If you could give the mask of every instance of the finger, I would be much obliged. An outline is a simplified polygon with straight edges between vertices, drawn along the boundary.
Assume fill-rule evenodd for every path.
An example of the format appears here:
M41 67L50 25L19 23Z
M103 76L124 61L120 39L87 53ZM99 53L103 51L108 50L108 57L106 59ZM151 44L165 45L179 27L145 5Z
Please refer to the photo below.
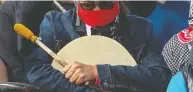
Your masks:
M65 77L69 79L70 77L71 79L71 77L74 73L75 72L77 67L76 67L73 65L72 65L65 75Z
M71 65L66 65L63 69L63 73L66 74L71 67Z
M72 83L75 83L78 78L79 78L80 72L79 70L76 70L70 79L71 84Z
M65 75L66 78L71 78L71 77L76 70L78 68L82 65L81 64L75 61L75 62L72 63L70 68Z
M86 82L85 79L84 75L82 74L80 74L76 82L77 85L79 85Z

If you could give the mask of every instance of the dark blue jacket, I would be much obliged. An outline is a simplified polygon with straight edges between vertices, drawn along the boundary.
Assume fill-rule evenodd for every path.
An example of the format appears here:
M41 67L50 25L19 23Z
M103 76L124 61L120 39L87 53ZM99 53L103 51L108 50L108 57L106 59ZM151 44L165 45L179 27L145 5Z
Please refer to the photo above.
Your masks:
M121 12L118 19L118 24L120 27L121 33L119 41L132 55L139 65L133 66L135 67L129 66L121 66L101 65L97 65L98 72L100 84L100 88L103 90L112 90L120 92L125 92L130 90L139 92L143 91L148 92L164 92L167 85L169 81L170 75L170 71L166 65L164 60L160 53L161 51L160 46L154 39L152 31L152 27L151 23L144 18L132 15L128 15L128 16ZM94 92L98 90L96 90L82 85L78 86L71 83L66 79L62 73L57 70L53 69L50 64L52 59L47 53L40 48L36 48L25 61L25 70L27 74L26 78L29 82L40 86L48 89L54 92L61 92L67 90L73 90L73 92ZM50 48L57 53L61 48L71 41L79 37L81 32L85 32L84 23L78 20L75 10L71 10L64 13L56 12L53 11L46 14L40 28L40 37L42 38L42 42Z

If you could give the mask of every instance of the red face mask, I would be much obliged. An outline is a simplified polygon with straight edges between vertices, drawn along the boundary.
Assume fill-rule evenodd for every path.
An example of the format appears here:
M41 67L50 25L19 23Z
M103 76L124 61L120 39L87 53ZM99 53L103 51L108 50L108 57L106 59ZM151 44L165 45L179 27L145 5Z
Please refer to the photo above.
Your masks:
M117 2L113 5L115 6L111 9L105 10L95 10L97 11L93 10L87 10L83 9L79 4L78 7L78 15L81 19L83 22L92 27L95 26L103 26L110 23L114 20L115 20L115 19L120 12L118 5L118 2Z

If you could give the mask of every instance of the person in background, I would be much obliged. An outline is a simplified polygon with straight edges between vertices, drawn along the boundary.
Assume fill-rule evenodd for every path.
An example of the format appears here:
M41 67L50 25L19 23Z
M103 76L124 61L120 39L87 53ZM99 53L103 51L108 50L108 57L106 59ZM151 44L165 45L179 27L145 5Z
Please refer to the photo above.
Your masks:
M174 53L178 54L181 53L179 58L174 57L175 61L172 63L175 63L175 65L178 65L178 70L182 70L173 74L175 74L171 80L167 89L167 92L193 92L193 83L192 85L193 79L193 47L192 49L193 43L193 4L192 0L191 1L189 16L189 28L186 29L179 33L178 34L178 39L181 41L174 41L173 39L173 44L177 47ZM182 51L182 52L178 50L177 49L183 50ZM174 69L175 69L174 67L170 67ZM173 47L174 49L174 46L170 47L172 48ZM179 43L182 42L184 43ZM169 61L169 58L168 59Z
M173 1L162 0L158 0L156 1L125 1L127 6L130 11L130 14L132 14L144 17L151 21L153 25L153 27L155 38L156 39L162 43L162 47L164 47L164 46L169 39L175 34L188 27L188 22L187 22L189 17L188 16L189 13L188 12L190 3L187 1L177 1L173 2Z
M179 72L173 74L175 74L171 80L168 86L167 91L168 92L193 92L193 84L192 86L193 78L193 51L192 47L193 45L192 38L190 41L190 38L188 43L186 43L186 48L184 44L183 47L180 47L181 50L185 51L185 53L181 54L180 58L184 58L182 59L175 59L180 61L179 62L175 61L174 63L177 63L175 64L176 66L178 62L179 63L178 65L180 66L178 70ZM193 32L193 28L191 25L190 27L185 30L187 30L191 32L187 32L192 36L190 37L193 37L192 32ZM179 47L177 48L179 49Z
M190 45L192 38L191 40L192 27L191 25L193 24L192 20L193 16L192 12L192 8L191 8L190 8L189 11L189 20L186 22L188 22L190 26L189 27L174 35L171 38L166 44L163 49L162 54L165 60L167 65L170 69L172 73L172 75L174 75L184 67L184 65L188 65L188 63L190 60L190 54L189 50L191 46L191 43ZM191 5L189 6L192 7L192 5ZM192 4L192 2L190 3Z
M156 6L155 8L150 14L147 18L152 22L154 31L155 39L162 42L162 46L164 47L164 46L174 34L176 34L185 28L189 27L188 26L188 19L189 9L190 3L187 1L166 1L162 2L158 1L160 2L156 2Z

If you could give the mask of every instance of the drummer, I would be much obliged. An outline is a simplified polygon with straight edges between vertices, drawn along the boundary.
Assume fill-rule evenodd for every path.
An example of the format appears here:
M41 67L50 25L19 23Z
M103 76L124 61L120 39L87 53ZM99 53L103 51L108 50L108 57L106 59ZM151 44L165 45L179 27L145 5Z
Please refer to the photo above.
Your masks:
M91 65L83 64L77 61L63 68L63 73L57 70L52 68L50 64L53 60L43 49L39 48L34 49L29 56L25 61L26 77L29 83L35 84L41 87L46 88L54 92L70 91L77 92L98 92L98 90L90 88L86 86L79 84L84 84L85 82L90 81L96 82L96 85L100 86L101 90L111 90L120 92L131 91L129 90L135 91L158 92L164 92L169 80L170 75L170 71L166 65L164 60L160 53L161 53L160 45L154 40L152 27L151 23L144 18L138 16L132 15L127 15L123 12L121 3L117 1L88 1L86 0L82 1L75 1L76 9L70 10L64 13L53 11L47 13L44 18L40 26L40 36L44 44L57 53L61 48L71 41L77 38L82 36L95 35L100 35L112 38L123 45L131 54L139 65L133 66L111 66L110 64L102 65Z

